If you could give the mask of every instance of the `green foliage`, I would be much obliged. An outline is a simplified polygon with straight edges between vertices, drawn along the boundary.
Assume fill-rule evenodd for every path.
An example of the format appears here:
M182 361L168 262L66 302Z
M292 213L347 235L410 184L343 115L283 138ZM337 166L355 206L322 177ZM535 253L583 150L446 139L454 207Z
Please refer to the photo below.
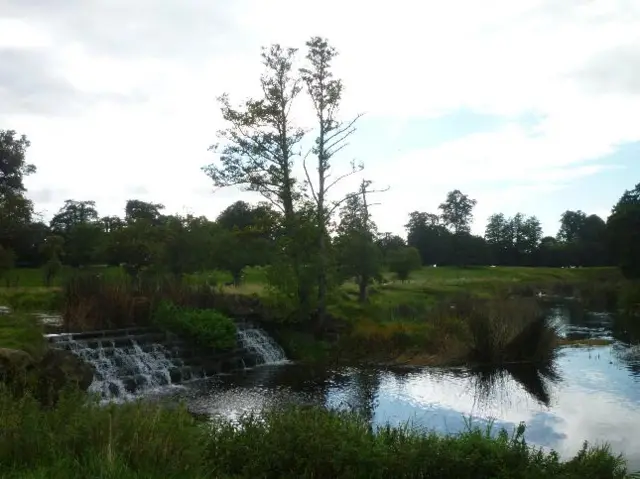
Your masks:
M389 270L397 275L398 279L404 281L408 279L412 271L418 270L421 265L421 260L420 255L417 249L413 247L406 247L390 252L387 262Z
M77 393L67 392L53 408L43 409L29 395L18 399L0 389L0 476L10 478L59 478L76 477L131 478L222 478L341 477L366 478L413 477L448 479L545 479L549 478L578 479L627 478L624 458L611 454L609 447L584 447L569 461L561 461L555 452L543 452L528 445L524 438L525 428L522 424L511 433L476 427L471 421L467 430L459 434L444 436L411 428L387 426L375 429L360 415L308 407L291 407L269 411L261 415L245 415L235 424L219 418L206 425L199 424L183 407L170 408L160 403L139 402L103 407Z
M542 229L539 221L535 216L527 217L520 212L510 218L506 218L502 213L493 215L489 218L485 233L485 239L491 250L492 261L496 264L516 264L527 265L534 264L535 256L542 237Z
M31 221L32 205L24 196L26 189L23 181L25 176L35 173L36 167L26 162L26 153L31 144L25 135L18 136L14 130L0 130L0 178L0 245L7 247L9 238L4 235L10 233L19 223Z
M33 358L38 359L43 353L46 346L43 334L43 327L34 316L15 312L13 313L0 315L0 348L15 349L24 351L30 354Z
M613 209L612 213L607 222L607 227L613 253L624 274L630 278L640 278L640 182L634 189L625 192Z
M11 309L21 311L56 311L60 310L63 302L61 291L45 288L24 288L18 287L16 288L0 288L0 305L5 305L11 307Z
M161 327L190 338L207 347L224 350L233 348L236 344L236 325L230 318L219 312L214 310L196 309L180 307L167 301L161 301L153 312L153 322Z
M15 254L12 250L4 248L1 244L0 247L0 280L4 279L14 266L15 264Z
M464 194L459 190L453 190L447 194L446 200L438 207L442 211L441 218L443 225L449 228L454 234L469 233L473 214L473 209L476 205L477 201Z
M626 314L632 316L640 316L640 280L636 280L634 281L630 281L623 285L618 295L618 307Z
M41 409L37 401L28 396L16 400L0 388L0 476L5 477L30 477L38 477L37 471L45 477L163 477L196 477L204 471L200 462L207 446L206 436L184 409L173 410L142 402L118 406L102 407L93 402L86 403L86 397L77 393L66 393L53 409Z

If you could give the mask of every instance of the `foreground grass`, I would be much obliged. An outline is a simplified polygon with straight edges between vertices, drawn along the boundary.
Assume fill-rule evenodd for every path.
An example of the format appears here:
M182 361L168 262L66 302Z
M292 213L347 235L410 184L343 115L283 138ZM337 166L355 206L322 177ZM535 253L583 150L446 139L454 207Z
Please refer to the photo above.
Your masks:
M268 412L263 416L245 416L235 425L220 419L210 423L197 422L183 408L169 409L157 404L141 403L104 407L85 403L85 397L78 394L66 395L54 409L43 410L30 398L15 399L0 390L0 476L7 478L54 478L83 477L119 478L312 478L344 477L354 478L422 477L448 479L481 478L627 478L624 459L613 455L606 447L585 448L569 461L562 462L556 454L538 451L525 443L522 426L510 436L505 432L495 435L486 430L472 429L457 436L443 436L401 428L386 427L373 431L365 420L354 415L313 408L297 408Z

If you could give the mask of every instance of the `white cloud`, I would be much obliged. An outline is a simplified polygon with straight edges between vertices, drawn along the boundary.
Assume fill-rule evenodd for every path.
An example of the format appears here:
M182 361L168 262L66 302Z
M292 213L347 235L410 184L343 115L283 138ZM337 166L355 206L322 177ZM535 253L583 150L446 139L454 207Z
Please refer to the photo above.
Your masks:
M401 232L406 212L416 209L435 209L448 189L464 188L479 200L478 219L496 210L532 204L538 196L608 167L599 158L614 152L620 144L640 139L640 4L632 0L555 1L541 0L474 2L469 0L372 2L327 0L320 9L313 2L243 0L219 6L197 0L134 3L121 1L48 2L9 0L0 21L0 49L44 56L58 92L74 88L74 101L60 98L40 111L25 88L0 76L0 94L15 105L0 113L0 126L25 132L33 142L30 158L40 170L27 184L34 191L48 191L38 206L53 211L66 199L55 194L61 191L79 199L95 198L104 214L120 211L129 195L144 186L149 197L179 211L186 204L196 212L213 215L238 197L232 194L208 196L209 182L199 168L214 159L206 150L221 125L214 97L227 90L239 101L256 90L259 71L259 47L274 42L300 47L311 34L326 35L341 52L336 67L346 86L344 115L365 111L370 118L389 121L389 135L372 141L390 141L413 119L433 118L462 109L502 116L513 121L499 131L469 135L425 151L403 151L396 157L372 162L367 176L392 188L376 211L381 228ZM514 119L532 113L543 120L533 129L522 128ZM30 82L42 97L51 82ZM536 214L534 203L525 212Z

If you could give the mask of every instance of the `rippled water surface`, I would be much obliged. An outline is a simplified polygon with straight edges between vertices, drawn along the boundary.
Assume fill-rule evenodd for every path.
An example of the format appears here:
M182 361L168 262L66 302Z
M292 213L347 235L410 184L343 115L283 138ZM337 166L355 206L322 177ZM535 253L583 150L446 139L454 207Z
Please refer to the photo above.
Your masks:
M496 426L510 430L524 420L527 426L526 437L530 443L555 449L563 455L573 455L586 439L592 443L609 442L614 451L625 453L633 470L640 467L640 352L629 344L628 332L607 313L577 313L567 306L551 308L550 314L557 319L565 336L572 339L585 338L614 339L613 345L584 348L564 347L553 371L521 366L508 371L479 373L465 369L416 368L408 369L369 369L347 368L335 370L314 369L294 364L258 368L238 374L224 376L179 388L175 392L194 412L233 418L243 413L286 403L306 403L348 408L365 413L376 424L410 422L415 426L453 433L462 430L470 416L479 425L493 420Z

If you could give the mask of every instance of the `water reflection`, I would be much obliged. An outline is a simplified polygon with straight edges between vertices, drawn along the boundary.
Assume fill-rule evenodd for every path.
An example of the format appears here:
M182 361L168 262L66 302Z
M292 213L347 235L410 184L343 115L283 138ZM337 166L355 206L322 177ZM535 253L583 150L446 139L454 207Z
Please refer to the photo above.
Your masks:
M501 369L492 368L476 369L472 371L476 398L479 404L484 404L504 391L508 391L507 384L512 380L543 405L548 407L551 402L551 395L550 386L559 381L561 377L554 363L536 365L532 364L518 364L508 365Z
M562 455L573 455L586 439L592 443L609 442L615 451L625 453L633 469L640 469L640 435L634 434L640 427L640 348L630 355L628 330L612 315L585 312L572 305L550 305L549 314L556 318L564 335L570 338L607 338L615 341L612 345L582 348L565 348L553 364L538 366L518 364L499 370L473 370L462 368L386 368L376 369L348 368L336 369L310 368L294 364L275 367L261 367L254 370L193 384L175 392L197 413L212 415L219 414L233 418L243 413L292 403L321 405L358 412L375 424L406 424L447 433L455 433L467 427L465 420L470 417L480 426L494 421L496 428L504 427L510 430L522 422L527 424L526 438L530 443L555 449Z

